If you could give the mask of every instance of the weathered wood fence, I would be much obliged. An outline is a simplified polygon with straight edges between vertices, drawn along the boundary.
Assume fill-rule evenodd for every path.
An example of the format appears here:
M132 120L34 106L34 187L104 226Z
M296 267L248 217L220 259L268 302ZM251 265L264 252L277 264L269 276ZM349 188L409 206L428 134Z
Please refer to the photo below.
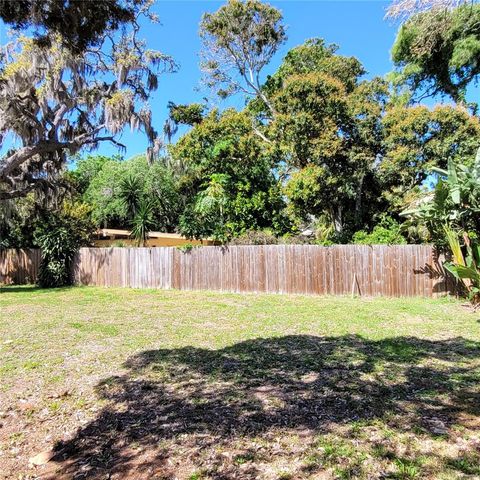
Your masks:
M432 246L416 245L390 246L368 246L350 245L326 247L307 245L266 245L264 246L203 247L184 252L174 248L84 248L80 250L75 263L75 279L77 284L109 287L160 288L173 288L185 290L216 290L234 292L256 292L322 294L352 294L371 296L436 296L454 291L454 282L443 275L442 260ZM0 283L22 283L35 278L40 257L37 251L0 251Z
M41 258L40 251L36 249L24 249L22 250L9 249L5 250L0 250L0 284L16 284L18 285L34 283L37 277Z

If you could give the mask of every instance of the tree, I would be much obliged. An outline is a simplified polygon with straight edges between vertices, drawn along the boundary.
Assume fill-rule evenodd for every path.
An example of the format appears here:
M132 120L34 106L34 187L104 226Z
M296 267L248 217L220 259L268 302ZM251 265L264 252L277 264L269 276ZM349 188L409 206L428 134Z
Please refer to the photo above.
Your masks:
M299 220L307 220L312 216L328 215L338 235L343 235L346 225L348 230L362 228L366 219L371 218L366 201L371 193L375 199L375 182L373 170L381 150L382 130L381 121L388 93L387 84L379 78L362 82L363 66L356 58L338 55L336 45L326 45L322 39L312 39L288 53L278 71L267 80L264 89L277 113L263 128L264 133L273 143L287 167L286 177L288 181L286 192L290 202L289 208ZM268 108L257 98L248 107L260 118L268 113Z
M387 17L404 20L415 14L432 10L449 10L465 3L471 3L472 0L394 0L387 9Z
M273 107L263 92L261 74L263 69L286 40L285 28L282 23L282 15L278 10L271 6L258 0L229 0L227 4L223 6L214 14L204 14L200 27L200 34L204 45L202 66L207 86L214 88L222 98L240 92L248 96L257 96L263 100L273 113Z
M149 232L155 227L154 214L154 207L153 203L143 198L133 219L131 235L136 241L138 246L143 246L145 248L148 237Z
M119 32L107 29L99 39L96 45L88 48L81 55L61 46L60 37L52 38L51 46L40 46L32 39L20 37L14 42L5 46L0 61L0 145L13 136L20 139L20 144L14 145L0 160L0 199L20 197L35 189L48 187L53 184L68 155L73 155L83 149L92 150L105 140L121 147L117 139L125 125L142 130L151 142L147 153L150 159L158 152L160 145L156 132L152 126L152 117L146 101L158 85L158 72L175 68L170 58L159 52L146 49L145 43L138 38L140 17L148 14L146 7L140 3L134 3L135 19Z
M146 0L132 0L125 2L121 0L106 0L89 2L82 0L0 0L0 18L17 30L33 30L36 44L42 46L51 46L53 38L59 38L62 46L76 53L82 53L89 47L99 45L99 39L107 31L115 31L122 25L135 20L136 8L147 3Z
M185 173L179 177L179 187L186 202L185 210L180 220L180 231L191 238L202 238L213 236L223 241L249 230L272 228L275 232L282 233L287 229L283 213L284 202L278 180L275 176L274 168L277 164L277 157L253 131L249 112L239 112L229 109L221 114L215 110L206 115L202 122L197 124L171 147L170 152L174 160L183 162L187 167Z
M40 286L46 288L59 287L72 284L73 278L73 263L75 254L81 246L88 245L93 228L89 215L89 206L78 202L65 201L59 209L49 211L38 219L34 234L36 246L40 248L42 257L37 281Z
M97 226L105 226L123 228L127 228L137 213L141 203L148 200L152 205L155 228L162 231L173 232L178 224L178 218L182 211L184 202L179 193L178 188L176 174L159 160L150 165L144 156L138 156L121 162L120 158L110 158L92 178L81 199L92 206L92 219ZM95 167L90 167L84 163L96 164L96 160L90 156L76 165L83 170L88 170Z
M228 239L229 233L225 225L225 210L228 204L229 199L227 191L228 185L230 178L225 174L218 173L212 174L204 189L197 196L193 210L200 217L200 221L210 225L213 235L216 240L224 242Z
M35 221L39 213L39 209L33 193L22 198L18 199L4 201L0 209L0 249L5 248L29 248L33 246L33 233Z
M88 155L85 157L77 156L73 162L73 169L68 171L68 175L71 179L76 193L83 195L93 180L99 173L107 162L113 158L102 155ZM119 159L121 157L115 157Z
M142 202L143 184L139 177L129 175L120 181L120 197L125 210L125 214L128 219L133 220L135 217L139 209Z
M420 92L420 98L430 95L440 94L449 96L456 102L465 102L466 88L479 77L480 71L480 64L478 60L480 53L480 31L478 27L480 20L480 4L465 4L451 10L437 9L415 14L400 27L392 51L392 57L397 68L395 82L406 84L411 90Z
M433 167L446 169L449 158L456 163L471 164L477 150L480 146L480 119L470 114L464 108L445 105L438 105L432 109L422 105L408 107L396 106L388 107L382 121L384 130L383 147L384 154L377 166L377 177L380 183L383 197L388 203L391 213L398 213L405 208L405 200L415 188L423 184L428 178Z

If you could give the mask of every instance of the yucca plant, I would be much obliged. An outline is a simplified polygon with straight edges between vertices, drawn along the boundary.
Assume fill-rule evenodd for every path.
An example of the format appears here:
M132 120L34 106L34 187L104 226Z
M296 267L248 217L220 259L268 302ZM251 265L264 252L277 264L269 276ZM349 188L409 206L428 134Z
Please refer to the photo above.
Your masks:
M120 187L120 196L127 218L133 220L137 214L140 208L142 200L142 190L143 188L141 180L137 177L133 176L128 176L121 180Z
M149 233L155 225L153 213L154 213L154 210L152 202L142 200L138 208L138 210L133 220L133 227L131 232L131 236L136 240L138 246L145 246L148 238Z

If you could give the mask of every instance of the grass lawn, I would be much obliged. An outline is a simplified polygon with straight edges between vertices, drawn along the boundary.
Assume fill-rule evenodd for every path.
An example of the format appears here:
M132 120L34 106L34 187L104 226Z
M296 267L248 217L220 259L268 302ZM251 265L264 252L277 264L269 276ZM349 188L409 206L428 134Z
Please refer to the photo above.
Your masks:
M453 299L353 299L345 297L319 297L227 294L195 292L81 288L50 290L11 287L0 290L0 478L25 479L335 479L361 478L432 479L480 478L480 317Z

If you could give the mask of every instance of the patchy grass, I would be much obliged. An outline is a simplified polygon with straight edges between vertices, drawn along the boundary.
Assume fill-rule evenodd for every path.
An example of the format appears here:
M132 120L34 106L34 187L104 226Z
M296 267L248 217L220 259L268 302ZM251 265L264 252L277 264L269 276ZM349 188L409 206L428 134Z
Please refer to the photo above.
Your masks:
M353 299L345 297L320 297L224 294L192 292L79 288L51 290L10 287L0 291L0 478L49 479L236 479L443 479L480 478L480 326L478 316L453 299ZM44 465L29 466L29 458L53 448L54 458Z

